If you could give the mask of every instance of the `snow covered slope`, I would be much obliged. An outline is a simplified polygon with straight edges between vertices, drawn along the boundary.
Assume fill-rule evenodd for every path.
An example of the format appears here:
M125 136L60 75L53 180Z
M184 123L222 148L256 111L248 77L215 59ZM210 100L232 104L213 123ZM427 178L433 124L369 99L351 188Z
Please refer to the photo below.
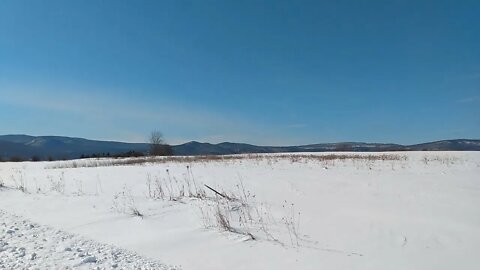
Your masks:
M51 265L109 268L113 263L112 250L121 250L125 254L132 254L131 265L125 265L125 260L117 260L120 268L129 269L144 261L178 266L184 269L443 269L476 269L480 263L477 253L480 247L480 152L401 152L397 153L364 153L346 158L332 156L328 153L248 156L244 158L195 162L174 161L120 166L85 167L96 163L90 160L29 163L0 163L0 210L0 268L13 268L12 261L4 258L16 258L25 251L24 263L41 268ZM66 236L67 245L73 250L79 248L95 258L97 262L83 262L77 254L63 252L47 257L36 249L39 242L31 238L39 232L45 238ZM40 260L28 260L34 251ZM15 250L2 248L7 241ZM15 227L25 236L16 237ZM36 234L28 232L33 229L41 230ZM222 194L217 195L203 184ZM61 230L59 236L55 236L56 230ZM50 251L54 246L45 244ZM103 164L113 165L114 160Z

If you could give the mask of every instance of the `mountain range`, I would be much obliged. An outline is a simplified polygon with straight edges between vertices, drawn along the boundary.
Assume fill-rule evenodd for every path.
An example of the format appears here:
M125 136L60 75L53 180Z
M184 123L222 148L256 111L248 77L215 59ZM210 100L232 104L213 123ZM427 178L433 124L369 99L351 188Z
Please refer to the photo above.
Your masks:
M354 142L329 143L293 146L259 146L248 144L227 142L216 144L198 142L194 141L183 144L172 146L175 155L218 155L252 153L308 152L348 151L357 152L407 151L480 151L480 140L468 139L456 139L452 140L445 140L412 145ZM9 159L13 157L24 159L30 159L34 156L44 159L51 157L55 159L74 159L85 155L100 154L107 154L114 155L131 151L140 152L146 154L149 148L149 144L145 143L129 143L110 141L101 141L59 136L40 136L18 135L0 135L0 157L4 159Z

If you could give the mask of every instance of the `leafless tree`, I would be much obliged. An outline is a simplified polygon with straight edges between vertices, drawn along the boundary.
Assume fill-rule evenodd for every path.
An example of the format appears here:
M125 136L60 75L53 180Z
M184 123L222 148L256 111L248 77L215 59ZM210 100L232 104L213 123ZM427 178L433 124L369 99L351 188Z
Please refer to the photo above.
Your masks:
M156 130L152 131L149 139L150 147L150 155L155 156L169 156L173 155L173 152L172 147L164 142L163 135L160 131Z

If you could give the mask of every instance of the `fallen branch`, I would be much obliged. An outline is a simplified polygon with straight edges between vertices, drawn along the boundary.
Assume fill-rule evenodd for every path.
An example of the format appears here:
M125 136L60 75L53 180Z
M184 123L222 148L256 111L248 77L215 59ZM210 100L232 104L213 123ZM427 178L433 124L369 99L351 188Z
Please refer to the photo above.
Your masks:
M209 186L205 184L204 183L205 187L206 187L218 195L226 199L231 201L232 199L226 195L219 192Z

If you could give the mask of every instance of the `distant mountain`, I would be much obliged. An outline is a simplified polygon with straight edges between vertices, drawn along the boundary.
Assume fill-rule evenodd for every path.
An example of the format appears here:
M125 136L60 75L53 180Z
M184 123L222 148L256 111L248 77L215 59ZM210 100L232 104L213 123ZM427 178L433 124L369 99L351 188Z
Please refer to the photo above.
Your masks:
M455 140L446 140L427 143L413 145L407 146L407 150L420 150L441 151L447 151L451 150L462 151L480 151L480 140L475 140L457 139Z
M234 143L228 143L228 142L216 144L194 142L190 142L185 144L174 146L174 152L178 155L194 155L211 154L215 155L228 154L255 153L270 153L293 152L326 152L333 151L370 152L401 151L480 151L480 140L459 139L455 140L448 140L412 145L389 144L379 143L348 142L336 143L315 144L298 146L257 146L248 144Z
M105 141L101 141L89 140L81 138L76 138L56 136L44 136L10 135L0 136L0 157L7 159L13 157L19 157L27 160L33 156L38 156L43 159L45 159L50 156L56 159L69 159L78 158L82 155L88 155L105 153L109 153L113 155L130 151L138 151L146 154L148 148L148 144L136 143L128 143Z
M175 155L218 155L252 153L309 152L347 151L358 152L406 151L480 151L480 140L458 139L456 140L447 140L411 145L387 144L375 143L351 142L316 144L297 146L259 146L247 144L226 142L217 144L203 143L193 141L183 144L173 146ZM45 159L50 156L56 159L74 159L84 155L108 153L112 155L133 151L144 153L148 152L149 145L145 143L125 143L121 142L88 140L87 139L56 136L0 135L0 157L7 159L14 157L19 157L25 159L30 159L33 155Z

